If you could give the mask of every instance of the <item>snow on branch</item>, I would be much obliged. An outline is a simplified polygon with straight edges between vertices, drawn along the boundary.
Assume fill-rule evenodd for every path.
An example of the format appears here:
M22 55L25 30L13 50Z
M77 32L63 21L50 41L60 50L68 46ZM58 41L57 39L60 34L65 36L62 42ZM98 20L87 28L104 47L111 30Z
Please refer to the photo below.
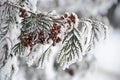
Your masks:
M14 24L15 24L16 20L16 16L17 10L14 6L7 5L7 3L4 3L4 6L0 6L0 10L1 14L0 13L1 17L0 20L1 18L0 23L0 41L8 32L10 27Z
M72 21L73 19L73 23L71 25L70 31L69 29L65 36L62 42L62 47L59 53L58 54L58 63L62 64L60 65L63 66L63 69L69 67L70 64L74 63L79 60L82 60L83 47L82 49L83 46L81 42L82 38L81 37L80 31L78 29L78 24L79 20L77 16L77 15L72 13L71 16L73 17Z
M11 24L19 24L16 20L16 14L18 14L20 19L22 17L20 25L23 26L18 30L21 32L19 36L15 38L19 41L13 46L11 53L16 53L13 55L18 55L18 56L26 54L26 50L28 50L28 52L26 56L24 56L28 58L28 62L31 62L30 66L35 64L37 67L42 68L44 67L46 62L47 62L47 57L48 59L50 53L52 54L50 51L51 47L57 47L57 43L58 44L62 45L59 51L57 51L57 61L63 68L64 69L68 67L72 64L78 61L82 61L83 56L93 50L96 45L99 41L104 39L106 38L107 30L107 26L97 21L92 20L88 19L79 19L75 13L65 13L64 15L60 15L48 13L35 13L20 6L19 5L7 2L5 6L5 4L0 6L0 11L2 11L0 23L0 39L2 39L7 34ZM33 54L32 52L35 52L35 46L39 46L38 45L42 47L42 48L39 48L40 52L38 54L37 52ZM44 47L47 45L49 45L49 47ZM35 59L30 59L30 57L33 58ZM42 49L43 48L44 48L43 52ZM3 6L3 10L2 8Z
M79 23L79 27L81 32L81 34L83 41L83 45L85 46L83 46L85 50L85 53L87 53L94 49L94 48L98 42L100 42L102 40L106 39L106 38L108 31L107 26L100 22L94 20L86 19L81 19Z
M71 29L67 31L69 32L67 34L64 38L62 42L62 47L59 53L58 54L58 63L60 63L63 68L64 69L68 67L73 63L78 62L76 61L81 61L84 55L87 55L88 52L89 54L101 40L105 40L107 35L107 29L108 31L107 26L100 22L88 19L82 19L78 20L78 19L76 16L77 20L76 19L75 24L73 24ZM76 24L78 25L75 25Z

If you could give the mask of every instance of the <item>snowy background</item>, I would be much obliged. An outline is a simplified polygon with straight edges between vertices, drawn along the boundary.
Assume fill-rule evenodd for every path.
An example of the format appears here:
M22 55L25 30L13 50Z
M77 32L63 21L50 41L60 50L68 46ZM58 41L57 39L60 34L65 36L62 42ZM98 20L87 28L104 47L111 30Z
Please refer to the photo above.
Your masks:
M49 61L51 62L50 64L48 63L45 69L41 70L42 69L35 69L31 67L28 68L23 62L20 62L20 68L15 80L120 80L120 46L119 48L120 42L120 0L38 0L37 7L39 11L44 12L48 12L54 10L59 14L61 14L67 12L75 12L79 17L80 18L89 18L101 21L108 26L109 26L109 32L107 40L102 43L96 47L95 51L91 57L91 55L86 58L83 62L74 64L75 65L71 65L70 69L64 71L60 69L57 67L57 63L53 62L54 60Z

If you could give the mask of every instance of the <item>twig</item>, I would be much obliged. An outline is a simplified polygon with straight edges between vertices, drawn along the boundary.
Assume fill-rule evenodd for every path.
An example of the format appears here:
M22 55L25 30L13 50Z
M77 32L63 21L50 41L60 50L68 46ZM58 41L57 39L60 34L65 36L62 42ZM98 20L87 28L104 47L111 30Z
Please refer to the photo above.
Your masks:
M11 2L4 2L4 4L0 4L0 7L5 5L9 5L17 8L23 10L36 16L36 14L31 11L28 11L22 7L19 6Z

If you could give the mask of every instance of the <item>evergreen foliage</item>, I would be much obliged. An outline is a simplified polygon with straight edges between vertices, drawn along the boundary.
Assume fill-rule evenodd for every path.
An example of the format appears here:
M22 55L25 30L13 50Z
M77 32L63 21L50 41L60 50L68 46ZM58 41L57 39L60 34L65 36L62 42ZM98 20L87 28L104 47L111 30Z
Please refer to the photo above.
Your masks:
M22 26L19 28L20 34L16 39L18 40L18 43L15 42L15 44L11 52L10 52L12 56L19 56L22 54L26 54L26 49L30 50L29 51L28 55L24 57L28 57L33 54L31 54L34 48L34 46L38 45L40 46L44 46L47 44L49 44L49 48L48 46L44 51L40 53L40 56L38 56L38 59L35 59L33 65L35 64L36 66L40 68L44 68L45 64L46 63L50 53L51 54L52 54L50 50L51 50L52 47L57 47L57 44L60 44L61 46L59 51L57 51L57 62L65 69L75 62L82 61L83 56L91 52L89 51L93 50L96 45L100 40L104 40L106 37L107 31L107 27L103 24L97 21L92 20L88 19L79 19L75 13L65 13L64 15L60 15L48 13L35 13L22 7L23 6L10 2L5 2L5 3L0 5L0 10L1 14L0 21L0 40L4 39L6 37L11 37L6 35L9 34L9 31L14 24L18 24ZM19 23L16 18L20 18L21 20L21 22ZM21 3L25 1L21 1Z

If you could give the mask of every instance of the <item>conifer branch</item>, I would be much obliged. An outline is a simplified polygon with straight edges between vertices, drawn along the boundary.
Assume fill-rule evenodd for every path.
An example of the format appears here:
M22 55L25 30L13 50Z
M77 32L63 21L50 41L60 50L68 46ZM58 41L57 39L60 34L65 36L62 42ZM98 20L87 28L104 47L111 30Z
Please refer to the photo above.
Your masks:
M81 60L82 56L83 49L82 46L80 39L81 39L81 36L78 29L75 27L73 27L67 34L62 42L63 45L59 53L58 54L58 60L57 60L60 65L64 67L62 68L65 68L69 66L70 64L74 63L79 60Z
M83 19L79 20L75 13L67 13L61 16L62 15L52 15L41 13L35 13L31 11L28 11L22 7L15 4L11 2L6 2L0 6L1 9L4 5L4 9L6 10L0 10L4 12L1 14L5 17L1 17L0 24L0 40L6 35L9 30L10 26L16 22L16 11L19 10L21 14L18 16L23 18L21 24L22 25L21 32L18 38L19 40L20 41L16 44L14 46L12 49L15 54L19 54L23 53L24 55L25 49L26 47L30 47L30 51L32 51L33 47L37 44L41 45L50 44L52 43L52 46L54 46L58 43L61 42L62 46L61 50L58 53L58 55L57 60L59 64L65 68L72 64L73 63L77 62L77 61L82 59L83 55L87 53L92 50L96 45L96 43L100 41L102 36L104 40L105 39L107 31L107 27L103 24L96 21L91 20L87 19ZM46 52L41 53L41 55L39 58L37 67L38 66L43 67L45 62L48 55L49 49L50 51L51 46L44 51ZM6 24L3 26L1 25ZM30 15L27 14L29 13ZM80 30L79 28L80 26ZM6 20L3 20L4 19ZM62 36L59 36L60 35Z
M1 17L0 20L1 18L0 23L0 40L6 35L9 30L11 25L13 25L16 21L16 15L17 11L16 8L12 7L14 6L11 6L7 5L9 6L5 5L3 6L2 7L1 5L0 10L2 14L1 13Z
M97 43L101 41L102 40L106 39L106 37L108 32L107 29L108 31L107 26L106 27L103 23L96 21L88 19L81 19L80 23L79 21L79 26L81 26L81 31L84 42L84 46L86 50L86 53L92 50L93 50Z

